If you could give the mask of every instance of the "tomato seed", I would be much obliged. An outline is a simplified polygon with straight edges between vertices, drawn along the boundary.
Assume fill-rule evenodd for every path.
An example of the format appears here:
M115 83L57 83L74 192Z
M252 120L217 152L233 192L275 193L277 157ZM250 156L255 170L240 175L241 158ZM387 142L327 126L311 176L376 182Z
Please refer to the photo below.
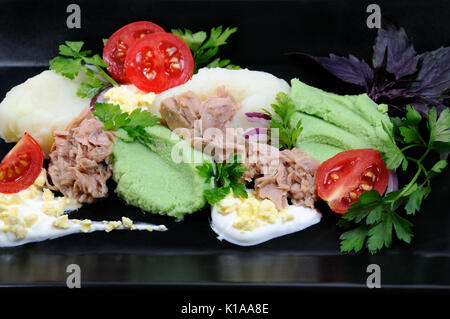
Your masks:
M333 173L329 176L334 180L338 180L339 179L339 175L335 174L337 173Z
M371 178L374 176L373 172L369 171L365 173L365 176Z
M20 165L22 165L23 167L27 167L28 166L28 162L23 160L21 160L19 161Z
M350 192L349 194L350 198L354 200L358 198L358 195L354 192Z
M170 70L173 72L180 69L180 64L178 63L171 63L170 66Z

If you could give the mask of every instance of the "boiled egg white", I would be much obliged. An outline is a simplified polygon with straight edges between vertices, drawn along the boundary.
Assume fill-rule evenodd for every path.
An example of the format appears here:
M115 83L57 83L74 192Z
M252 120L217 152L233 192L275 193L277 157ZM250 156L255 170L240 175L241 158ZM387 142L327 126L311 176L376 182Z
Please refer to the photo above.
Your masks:
M253 195L252 191L248 191L248 198L239 199L230 194L212 207L211 216L211 228L216 232L219 240L225 240L231 243L242 246L247 246L256 245L274 238L299 231L318 223L321 221L321 215L317 210L300 206L291 205L285 209L278 211L273 202L267 199L260 199Z

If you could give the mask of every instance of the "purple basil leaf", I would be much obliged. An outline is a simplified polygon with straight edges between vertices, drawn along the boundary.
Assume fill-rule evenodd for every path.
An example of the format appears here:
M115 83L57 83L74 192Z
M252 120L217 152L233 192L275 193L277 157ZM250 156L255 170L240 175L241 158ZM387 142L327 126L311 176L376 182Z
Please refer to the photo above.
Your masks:
M325 57L316 57L309 55L304 55L315 61L319 64L324 68L335 76L346 82L354 84L365 87L367 89L371 86L373 79L373 72L369 65L363 60L359 60L354 56L350 54L349 58L337 56L331 53L329 58Z
M418 100L418 101L410 103L409 103L413 108L424 116L428 116L427 115L429 109L430 103L425 101Z
M420 66L419 70L417 74L416 81L411 84L411 91L426 99L432 99L430 100L440 101L448 98L448 90L450 87L450 47L442 47L433 51L425 52L419 56Z
M413 74L417 69L418 57L412 44L409 40L403 27L399 29L392 24L387 22L383 22L382 28L379 29L373 49L373 67L376 68L381 65L386 49L388 54L386 68L387 72L394 74L396 79L398 79L404 76Z

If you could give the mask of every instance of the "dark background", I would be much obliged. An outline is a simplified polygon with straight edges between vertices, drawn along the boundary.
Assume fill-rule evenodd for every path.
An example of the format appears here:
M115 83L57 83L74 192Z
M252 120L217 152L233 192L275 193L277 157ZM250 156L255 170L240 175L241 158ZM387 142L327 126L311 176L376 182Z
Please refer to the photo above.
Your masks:
M367 264L375 263L381 266L383 291L406 291L448 292L450 285L450 218L448 203L450 174L448 169L432 182L433 191L418 214L410 219L414 224L415 235L411 246L394 240L392 247L374 256L364 252L355 255L339 253L338 238L341 232L335 225L339 217L325 209L321 223L298 233L282 237L254 247L240 247L216 240L214 232L209 228L209 211L198 212L178 224L171 219L142 213L138 209L127 206L111 192L110 198L85 207L70 217L115 220L123 216L168 226L169 232L159 233L121 231L78 235L10 249L0 249L0 286L65 286L67 264L76 263L82 267L82 287L147 287L161 289L193 287L197 289L216 287L238 287L260 289L296 288L311 291L328 291L357 290L366 293ZM83 40L88 48L101 53L103 40L124 24L140 20L150 20L169 30L173 28L188 28L194 31L205 30L218 25L239 27L238 32L231 37L228 45L219 51L219 55L243 67L270 72L287 80L296 77L309 84L341 94L361 93L360 89L344 84L313 64L287 56L288 52L304 52L319 56L352 54L371 62L372 44L377 31L366 27L366 8L370 1L110 1L21 1L0 1L0 98L13 87L48 67L48 61L58 54L58 45L67 40ZM450 7L447 1L378 1L383 17L405 28L417 51L421 52L450 45ZM81 29L67 29L66 24L66 7L70 2L81 5ZM11 146L3 143L0 147L0 155L4 156Z

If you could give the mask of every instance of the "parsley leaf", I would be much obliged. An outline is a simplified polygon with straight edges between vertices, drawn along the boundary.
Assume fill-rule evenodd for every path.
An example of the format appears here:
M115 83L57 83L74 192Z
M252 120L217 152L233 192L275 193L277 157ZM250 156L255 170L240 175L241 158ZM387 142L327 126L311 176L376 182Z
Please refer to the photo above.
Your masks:
M211 62L206 65L207 68L217 68L215 67L230 69L237 70L235 69L240 69L240 67L236 65L230 64L231 61L228 59L224 59L216 58Z
M395 141L393 134L386 126L382 121L382 128L387 134L390 140L383 143L383 155L382 157L388 169L394 170L401 166L404 171L407 170L408 162L404 154L398 147ZM399 130L398 125L393 127Z
M422 119L421 115L414 109L410 106L407 106L407 110L406 119L403 119L402 124L399 128L399 130L403 138L403 143L415 143L421 145L426 145L426 143L422 137L419 130L419 125Z
M354 229L343 233L340 237L341 242L340 243L340 248L341 252L349 252L353 250L357 252L361 250L367 237L368 229L366 226L360 226Z
M213 205L220 201L222 199L226 197L230 192L230 188L211 188L213 189L208 189L204 191L204 195L206 199L210 205Z
M229 194L232 189L235 196L241 198L247 198L248 196L245 185L246 184L239 182L247 168L240 163L240 154L231 154L226 163L204 163L201 165L197 166L200 175L205 178L206 183L211 183L214 179L214 188L205 191L204 195L209 204L213 205L218 202Z
M301 122L300 118L294 125L291 122L291 117L296 111L295 105L291 98L285 93L279 92L276 97L277 104L272 104L271 106L277 118L267 110L263 110L271 117L269 134L272 141L278 141L278 147L281 149L290 149L294 146L297 139L300 135L302 131Z
M229 37L238 30L234 28L227 27L224 31L222 26L210 29L209 37L205 31L201 31L194 33L187 29L182 30L180 29L172 29L171 32L183 39L192 51L195 65L195 73L201 67L206 67L210 68L217 67L233 69L239 69L240 67L236 65L230 64L230 60L226 59L222 60L216 57L220 46L226 45Z
M431 148L436 151L441 152L450 152L450 109L448 108L444 109L441 113L439 119L437 119L437 113L436 108L431 108L428 114L428 126L430 133L430 140Z
M83 98L91 98L107 86L112 84L116 86L119 84L102 68L107 68L108 64L103 61L101 57L97 54L90 56L91 50L80 51L85 43L81 41L66 41L65 44L59 45L59 53L60 55L49 61L50 69L72 80L76 78L79 75L80 71L84 69L85 73L89 80L81 84L77 92L77 95Z
M205 41L207 37L207 33L203 31L195 32L197 33L192 33L190 30L186 29L184 31L180 29L172 29L171 32L176 35L183 39L192 51L195 52L200 48L201 44Z
M145 110L136 109L130 114L121 110L119 105L115 105L106 103L95 103L93 114L99 118L99 120L103 122L106 130L112 130L116 131L123 128L128 134L129 138L133 139L146 136L145 127L153 126L159 123L160 119L149 112Z
M59 46L59 51L60 55L68 56L73 57L83 57L91 53L91 51L85 51L81 52L81 49L84 43L85 42L79 41L66 41L65 44Z
M87 68L86 70L85 68L85 74L88 79L89 79L87 82L81 83L79 89L77 90L77 94L81 97L93 97L106 87L110 85L108 82L104 82L104 81L97 77L91 69Z
M72 80L78 75L82 68L82 66L81 59L68 59L58 56L51 60L50 61L50 69L54 70L55 72L59 73L68 78Z
M205 178L206 183L211 183L212 178L214 177L214 169L213 164L209 163L203 163L203 164L196 167L198 170L200 175Z
M369 229L368 233L368 237L366 245L370 253L374 254L385 246L386 248L390 247L392 240L392 230L393 224L391 214L385 213L382 217L382 221Z

